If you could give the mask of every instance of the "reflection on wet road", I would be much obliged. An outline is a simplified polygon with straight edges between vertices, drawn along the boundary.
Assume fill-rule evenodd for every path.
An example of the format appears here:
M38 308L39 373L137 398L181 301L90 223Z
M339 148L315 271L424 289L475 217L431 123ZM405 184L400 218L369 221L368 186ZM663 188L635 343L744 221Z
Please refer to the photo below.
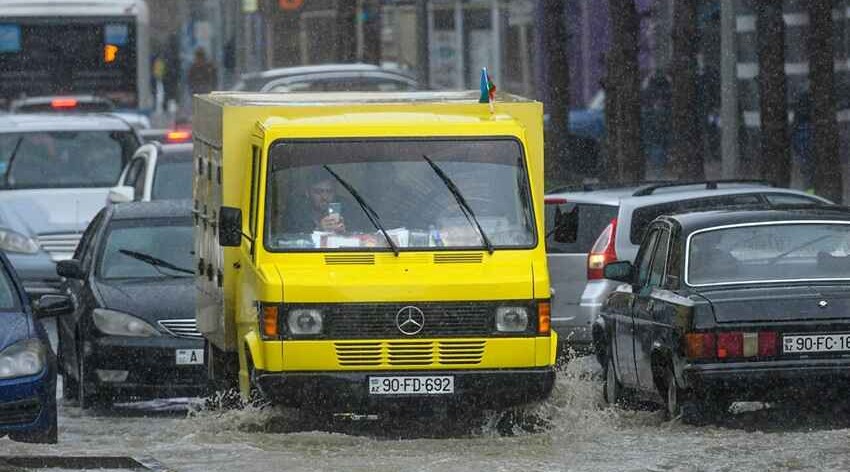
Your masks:
M250 408L239 410L207 409L203 400L185 399L117 405L115 409L82 412L70 403L60 406L60 444L53 446L24 445L0 438L2 454L110 454L149 456L178 471L313 471L317 470L386 471L405 470L430 471L471 470L475 471L552 470L601 471L660 470L850 470L850 406L830 398L814 401L805 406L786 404L767 407L757 404L736 404L729 417L709 427L695 427L664 421L660 412L600 409L601 385L594 378L595 362L587 357L568 364L560 374L552 399L519 412L477 415L460 418L438 411L423 417L356 422L305 417L293 411Z

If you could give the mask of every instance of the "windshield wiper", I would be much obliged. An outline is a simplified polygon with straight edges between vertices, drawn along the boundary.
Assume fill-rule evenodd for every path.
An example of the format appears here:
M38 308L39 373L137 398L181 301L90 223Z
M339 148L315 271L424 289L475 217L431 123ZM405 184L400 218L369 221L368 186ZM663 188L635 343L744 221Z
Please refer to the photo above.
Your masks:
M359 205L376 229L380 231L396 256L399 256L399 250L385 229L381 221L379 216L372 207L368 205L359 193L346 181L332 170L327 164L322 167L328 172L349 192Z
M447 174L433 161L426 155L422 156L446 186L453 195L468 221L472 225L476 228L482 240L485 247L492 256L494 251L493 245L485 233L473 211L455 184Z
M132 257L143 262L147 263L156 268L163 267L178 272L194 275L194 271L179 267L171 263L147 254L125 249L119 249L118 252L125 255Z
M6 187L9 187L10 183L10 179L12 166L23 141L24 136L20 136L16 142L15 145L8 158L4 176L4 182Z

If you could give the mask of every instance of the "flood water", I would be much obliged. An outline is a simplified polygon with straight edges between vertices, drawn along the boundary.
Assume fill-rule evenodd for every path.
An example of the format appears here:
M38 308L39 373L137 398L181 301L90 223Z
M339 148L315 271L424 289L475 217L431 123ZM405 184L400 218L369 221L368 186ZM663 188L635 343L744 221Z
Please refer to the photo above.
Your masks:
M795 404L765 408L761 405L736 404L728 418L709 427L694 427L663 419L661 412L608 409L602 407L598 367L592 358L579 358L561 370L554 393L548 401L511 414L491 414L471 422L431 416L415 419L311 424L284 410L249 408L238 410L210 410L201 399L179 399L120 405L110 410L85 412L60 402L60 444L53 446L26 445L0 439L0 455L126 455L153 458L174 471L309 471L336 470L359 471L539 471L794 470L850 470L850 407L832 404L828 399L810 402L804 409Z

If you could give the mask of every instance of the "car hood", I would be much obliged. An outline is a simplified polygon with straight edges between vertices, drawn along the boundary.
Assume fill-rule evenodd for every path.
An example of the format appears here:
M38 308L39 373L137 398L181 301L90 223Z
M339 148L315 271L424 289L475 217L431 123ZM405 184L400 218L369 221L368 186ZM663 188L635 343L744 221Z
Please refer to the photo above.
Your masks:
M29 236L47 233L81 233L105 203L108 189L98 188L76 188L72 189L52 189L8 190L0 192L0 227L8 228Z
M32 336L29 316L22 313L0 313L0 351L13 344L21 340Z
M711 303L717 323L748 322L831 320L845 318L850 318L850 285L830 285L828 286L794 286L747 288L705 291L699 294Z
M99 295L101 307L123 312L142 318L152 323L164 319L195 319L195 286L193 277L157 279L129 279L118 281L100 281L95 283Z

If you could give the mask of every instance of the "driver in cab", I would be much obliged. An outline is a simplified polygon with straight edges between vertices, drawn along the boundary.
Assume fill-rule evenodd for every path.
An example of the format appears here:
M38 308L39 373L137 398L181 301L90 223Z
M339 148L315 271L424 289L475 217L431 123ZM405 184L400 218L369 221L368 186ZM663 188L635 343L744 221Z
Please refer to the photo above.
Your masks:
M341 213L341 204L337 201L336 184L330 175L313 175L306 189L304 203L295 206L288 219L290 231L300 233L310 233L314 231L321 231L339 234L346 232L345 219Z

